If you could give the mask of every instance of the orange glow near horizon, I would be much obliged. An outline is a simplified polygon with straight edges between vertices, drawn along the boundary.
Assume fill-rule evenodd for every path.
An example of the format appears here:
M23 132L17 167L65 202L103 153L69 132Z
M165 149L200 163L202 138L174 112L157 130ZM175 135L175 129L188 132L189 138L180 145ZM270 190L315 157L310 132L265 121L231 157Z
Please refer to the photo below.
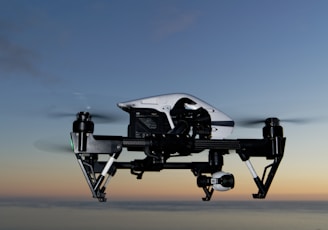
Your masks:
M111 181L106 191L108 200L192 200L199 201L204 195L204 191L196 186L196 179L190 172L173 170L171 171L164 171L160 173L145 173L143 180L138 180L128 171L119 172ZM0 197L33 197L48 198L46 197L69 199L90 199L92 196L83 176L78 171L73 174L69 175L58 174L44 175L44 177L37 177L26 173L24 178L22 177L11 178L11 183L4 181L7 186L3 188L0 193ZM268 194L266 200L328 200L328 193L321 188L316 191L301 190L302 184L288 184L288 180L280 179L273 182ZM235 188L232 190L224 192L215 192L211 200L252 200L252 193L257 193L257 188L248 174L246 180L237 180ZM34 180L26 180L26 176L30 178L38 178Z
M77 198L88 199L92 197L91 193L79 166L74 158L53 154L55 155L45 155L39 156L40 163L36 164L28 158L13 162L3 159L2 175L0 182L3 185L0 191L0 197L56 197L65 199L68 198ZM118 170L114 178L112 178L106 191L108 199L119 200L200 200L204 195L204 191L196 186L196 178L190 170L164 170L160 172L145 172L142 180L137 180L135 176L130 174L130 170ZM292 157L286 156L281 165L273 181L267 196L267 200L328 200L328 188L327 183L322 182L325 170L325 166L312 167L310 173L304 172L303 168L306 163L299 162L295 163ZM252 200L252 193L256 193L258 190L246 166L237 156L229 155L225 159L223 170L227 172L231 172L235 177L235 189L224 192L214 192L212 200ZM253 160L253 165L258 171L259 176L261 177L263 168L263 164L258 160ZM269 164L266 160L265 165Z

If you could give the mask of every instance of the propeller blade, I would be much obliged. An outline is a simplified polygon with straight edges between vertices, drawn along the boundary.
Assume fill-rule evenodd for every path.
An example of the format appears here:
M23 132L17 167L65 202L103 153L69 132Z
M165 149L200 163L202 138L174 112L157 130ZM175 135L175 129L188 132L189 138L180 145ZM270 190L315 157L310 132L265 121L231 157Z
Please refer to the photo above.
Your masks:
M71 92L67 93L61 93L56 95L57 105L53 105L48 111L46 115L49 118L53 119L66 118L70 118L75 119L78 112L82 111L87 112L91 115L92 119L95 123L115 123L127 120L127 115L125 112L115 109L108 108L108 105L116 105L117 98L113 97L108 97L95 94L86 93L80 92Z
M73 154L73 151L70 145L70 143L64 144L62 143L64 142L58 142L54 140L50 140L42 139L43 140L38 140L33 143L33 146L38 150L43 151L41 152L56 153L69 154Z
M124 120L125 120L126 117L122 115L115 114L97 113L95 111L95 113L88 111L90 113L92 120L96 122L97 123L109 123L120 122ZM48 117L52 119L69 118L75 119L77 113L67 112L52 112L48 114Z
M47 117L54 119L61 118L73 118L77 115L76 114L68 112L51 112L47 114Z
M282 119L279 121L286 123L304 124L310 123L316 120L317 119L303 118L290 118L288 119Z
M98 112L89 112L91 116L92 120L98 123L106 123L121 122L125 120L126 118L125 114L112 113L108 113L102 112L104 113Z
M235 121L237 126L246 127L256 126L260 124L264 124L265 123L265 119L245 119L243 120Z
M266 119L254 118L251 118L247 119L242 119L238 121L236 121L236 125L242 127L252 127L262 125L266 124L265 123ZM301 125L305 124L310 123L316 120L317 119L303 118L287 118L285 119L279 119L280 123L286 123L301 124Z

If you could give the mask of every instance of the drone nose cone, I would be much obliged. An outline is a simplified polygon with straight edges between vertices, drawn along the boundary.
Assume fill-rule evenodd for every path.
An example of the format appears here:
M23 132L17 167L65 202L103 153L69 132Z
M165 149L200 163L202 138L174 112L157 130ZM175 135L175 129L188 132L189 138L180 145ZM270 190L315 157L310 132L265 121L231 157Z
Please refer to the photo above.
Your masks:
M117 106L123 110L127 112L129 111L131 107L134 107L130 104L126 103L121 102L123 103L117 103Z
M117 105L119 108L123 108L127 106L126 105L125 103L117 103Z

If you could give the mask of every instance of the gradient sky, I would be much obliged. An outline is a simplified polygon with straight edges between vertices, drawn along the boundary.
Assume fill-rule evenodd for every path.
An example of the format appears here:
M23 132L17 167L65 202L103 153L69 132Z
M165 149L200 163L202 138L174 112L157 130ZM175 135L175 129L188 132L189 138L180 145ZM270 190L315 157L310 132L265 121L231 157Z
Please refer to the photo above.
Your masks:
M1 185L0 196L81 198L90 199L91 195L74 155L43 151L36 147L36 143L49 141L67 143L73 119L51 119L47 116L53 109L75 113L88 107L116 111L127 118L127 114L115 106L117 102L166 93L184 92L199 97L237 120L246 117L316 118L314 122L305 125L283 124L287 142L284 158L269 192L268 199L328 199L327 163L328 157L326 144L328 124L327 92L328 78L328 2L295 0L273 1L238 0L214 1L131 1L85 1L0 0L0 93L1 97L0 180ZM189 170L181 171L164 171L160 173L145 173L143 181L138 181L127 171L119 171L111 182L108 192L111 199L182 199L200 199L204 192L196 186L196 179ZM225 157L223 169L235 175L236 183L234 190L214 195L214 199L251 199L251 193L256 192L256 187L246 167L235 153ZM126 135L128 120L123 124L96 125L95 134ZM241 128L237 126L230 138L261 138L261 128ZM129 152L123 152L120 160L130 161L141 155ZM207 160L205 152L185 159L189 161ZM263 162L256 160L254 164L260 175Z

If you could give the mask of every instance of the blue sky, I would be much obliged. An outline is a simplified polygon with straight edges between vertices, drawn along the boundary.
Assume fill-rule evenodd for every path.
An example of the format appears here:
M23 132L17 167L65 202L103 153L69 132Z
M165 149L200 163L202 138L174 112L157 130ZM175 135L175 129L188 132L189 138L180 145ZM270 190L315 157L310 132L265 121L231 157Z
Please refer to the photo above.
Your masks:
M68 139L73 119L50 119L46 115L54 109L63 110L74 113L88 106L120 112L114 103L165 93L185 92L201 98L234 118L278 116L284 118L323 118L327 116L328 50L327 1L254 1L72 1L38 1L0 0L0 89L2 113L2 129L0 143L1 165L1 181L4 186L1 196L13 195L24 196L24 192L17 189L19 184L26 188L27 194L44 196L55 193L64 196L72 196L75 190L89 192L73 156L42 152L34 147L34 142L48 138L64 142ZM286 156L272 188L275 195L292 194L306 195L314 193L327 199L328 187L324 182L327 174L326 163L328 159L325 147L327 123L321 120L304 126L288 124L284 125L287 138ZM225 165L232 172L237 171L240 185L235 193L249 195L256 188L245 185L254 183L249 175L245 176L241 168L245 167L236 155L228 156ZM126 124L96 125L96 132L103 134L126 135ZM261 136L261 129L236 128L231 138L256 138ZM198 191L193 176L188 174L191 188ZM26 176L40 182L25 183ZM118 180L114 184L118 187L126 187ZM132 160L130 155L122 155L123 159ZM195 158L207 159L206 153ZM170 185L171 179L161 176ZM152 178L146 185L151 186Z

